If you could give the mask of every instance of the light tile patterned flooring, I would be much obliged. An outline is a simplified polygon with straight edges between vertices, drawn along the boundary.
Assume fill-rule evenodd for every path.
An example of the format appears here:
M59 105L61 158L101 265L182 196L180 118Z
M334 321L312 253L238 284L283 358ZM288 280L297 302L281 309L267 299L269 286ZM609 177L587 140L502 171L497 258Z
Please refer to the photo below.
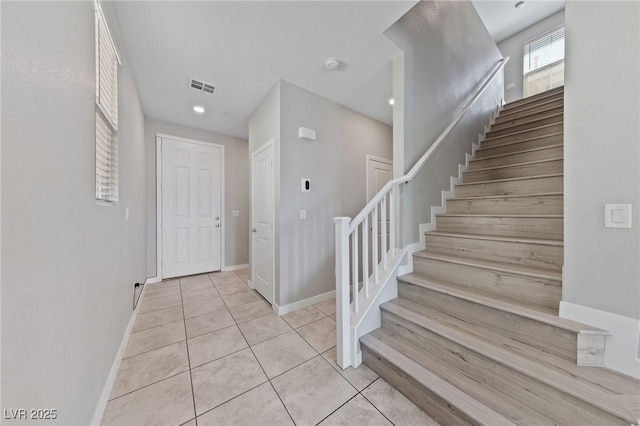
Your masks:
M247 285L248 270L185 277L147 286L143 294L137 317L102 421L102 425L294 425L437 425L434 421L363 364L356 370L350 368L343 371L336 365L335 303L333 299L278 317L267 303Z

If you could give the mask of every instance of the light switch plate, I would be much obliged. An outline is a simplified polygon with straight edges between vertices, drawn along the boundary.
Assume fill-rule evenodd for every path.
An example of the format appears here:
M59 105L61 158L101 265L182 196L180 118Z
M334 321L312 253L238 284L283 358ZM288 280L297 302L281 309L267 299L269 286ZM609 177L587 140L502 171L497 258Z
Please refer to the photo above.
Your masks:
M235 217L239 217L240 215L240 214L239 210L233 210L232 212L232 216Z
M631 204L604 204L604 228L631 228L632 210Z

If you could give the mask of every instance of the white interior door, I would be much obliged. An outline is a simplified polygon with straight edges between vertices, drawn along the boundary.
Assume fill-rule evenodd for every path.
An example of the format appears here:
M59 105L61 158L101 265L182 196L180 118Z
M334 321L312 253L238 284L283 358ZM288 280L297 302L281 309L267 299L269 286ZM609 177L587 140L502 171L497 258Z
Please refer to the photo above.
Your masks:
M274 196L273 143L270 141L264 146L255 151L252 156L252 283L255 289L270 303L274 303Z
M393 178L393 164L391 160L371 156L367 156L367 202L373 198L386 183ZM378 244L378 259L382 258L382 247L381 243L382 233L382 228L381 224L382 216L381 212L378 212L377 232ZM387 231L385 236L388 241L390 227L390 207L387 199L386 213ZM372 253L371 240L372 227L370 225L369 230L370 234L369 243L369 253Z
M192 143L163 137L161 142L162 162L162 223L162 277L167 278L221 270L222 187L222 164L223 158L222 147L210 144Z

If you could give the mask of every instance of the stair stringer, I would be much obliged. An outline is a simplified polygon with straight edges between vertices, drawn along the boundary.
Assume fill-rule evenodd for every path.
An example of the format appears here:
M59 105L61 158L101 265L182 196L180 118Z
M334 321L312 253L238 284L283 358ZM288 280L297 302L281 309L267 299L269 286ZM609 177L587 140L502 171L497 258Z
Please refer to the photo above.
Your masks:
M504 105L504 99L502 99L500 104L497 105L489 121L489 126L484 125L483 132L478 134L477 142L472 144L471 153L465 153L465 164L458 164L458 172L457 176L450 176L450 186L448 190L441 191L441 201L440 205L430 206L430 222L419 224L419 241L415 243L407 245L408 254L407 259L407 263L403 264L398 267L398 275L405 275L413 272L413 262L411 261L413 253L424 250L426 246L425 237L425 233L436 229L436 216L442 214L446 214L446 205L447 199L451 199L455 197L455 186L462 183L463 174L469 170L469 162L474 159L476 150L480 149L482 141L484 141L487 133L490 129L490 124L494 122L499 115Z

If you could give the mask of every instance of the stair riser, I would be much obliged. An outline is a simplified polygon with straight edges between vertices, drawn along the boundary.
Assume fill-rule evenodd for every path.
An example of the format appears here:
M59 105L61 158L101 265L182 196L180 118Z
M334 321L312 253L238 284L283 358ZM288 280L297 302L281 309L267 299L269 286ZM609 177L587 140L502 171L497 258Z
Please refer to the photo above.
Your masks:
M500 115L496 118L495 123L501 123L511 121L511 120L526 117L538 113L543 113L551 108L563 107L564 103L564 99L559 97L551 98L542 104L536 105L530 105L527 107L522 107L518 109L507 110L503 110Z
M486 142L492 144L501 144L520 141L533 138L545 136L555 133L563 133L563 122L555 124L511 134L492 138L485 139Z
M504 144L499 141L489 141L482 143L482 147L475 152L475 157L476 159L489 157L503 154L520 152L526 150L546 147L563 144L563 134L553 134L537 138L531 139L513 143Z
M469 170L475 170L485 168L503 166L543 160L550 160L558 158L563 158L563 146L555 146L551 147L527 152L516 153L492 158L477 159L469 162Z
M365 345L362 345L362 349L363 363L398 390L432 418L440 424L445 425L465 426L468 425L480 425L445 401L417 382L373 351Z
M515 101L505 105L502 111L505 112L517 111L525 108L543 103L553 100L564 100L564 90L553 90L545 93L532 96Z
M548 177L498 182L481 183L469 185L460 185L455 187L455 195L460 198L471 197L490 196L535 194L563 192L563 176L552 176Z
M447 200L446 208L448 213L453 214L502 214L506 215L529 214L540 214L559 215L563 214L563 197L560 195L552 196L541 196L506 198L500 198L469 200Z
M561 424L598 424L617 425L625 424L618 419L552 386L546 384L536 378L511 368L500 360L494 360L446 338L438 334L382 310L382 318L383 326L428 351L452 367L461 371L481 382L526 405L541 414Z
M563 114L558 114L532 121L520 124L516 124L511 126L507 126L500 129L496 129L492 126L491 130L485 134L487 139L502 136L513 133L522 131L529 130L542 126L558 123L563 121Z
M426 249L433 252L470 258L509 263L511 264L537 267L555 270L561 270L563 263L563 246L485 240L432 235L426 233Z
M519 342L575 363L577 361L576 350L578 337L576 333L506 312L425 288L400 281L398 288L398 296L431 309L442 312L453 317L475 325L481 326Z
M527 177L563 173L563 159L553 161L527 164L502 168L467 172L463 174L463 183L469 183L505 179Z
M534 278L513 273L508 273L480 268L472 266L456 264L440 260L424 258L414 256L414 272L437 280L446 281L489 292L500 296L544 306L557 309L561 298L561 281L540 278Z
M525 115L521 115L520 117L510 117L507 115L502 117L501 120L499 116L491 127L491 131L497 130L501 130L512 126L519 125L531 122L551 116L564 113L564 109L562 105L560 106L552 107Z
M478 235L489 235L559 240L563 240L563 222L562 218L535 218L503 217L481 217L455 216L451 217L439 216L436 222L437 231L446 232L466 233Z

